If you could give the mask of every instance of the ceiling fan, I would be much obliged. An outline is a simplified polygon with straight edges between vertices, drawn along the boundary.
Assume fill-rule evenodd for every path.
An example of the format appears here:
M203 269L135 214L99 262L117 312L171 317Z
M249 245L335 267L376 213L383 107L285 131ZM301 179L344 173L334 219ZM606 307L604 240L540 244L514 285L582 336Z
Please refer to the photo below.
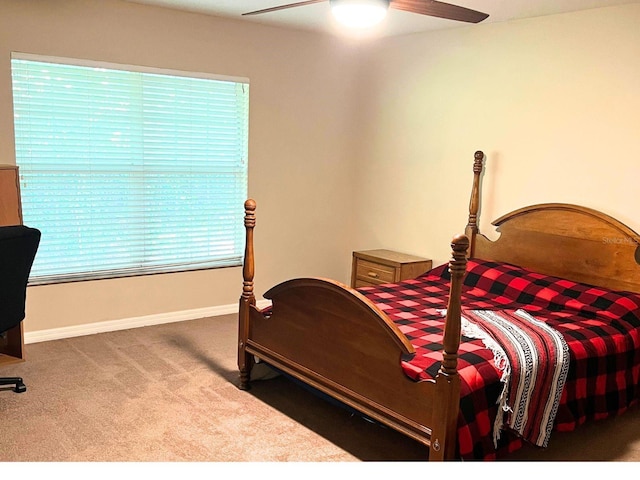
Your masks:
M451 4L433 0L307 0L263 9L242 14L243 15L257 15L297 7L320 3L328 1L337 20L349 26L356 27L365 27L372 26L382 20L389 8L430 16L471 23L478 23L487 18L488 14Z

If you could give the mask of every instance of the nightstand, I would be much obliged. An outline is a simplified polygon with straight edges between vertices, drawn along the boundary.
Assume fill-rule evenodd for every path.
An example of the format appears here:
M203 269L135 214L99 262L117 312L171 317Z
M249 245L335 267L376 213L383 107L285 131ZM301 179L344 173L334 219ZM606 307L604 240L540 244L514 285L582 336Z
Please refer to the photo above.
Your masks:
M353 254L351 285L354 289L363 286L373 286L386 283L393 283L417 277L432 268L432 260L416 256L383 249L376 250L356 251Z

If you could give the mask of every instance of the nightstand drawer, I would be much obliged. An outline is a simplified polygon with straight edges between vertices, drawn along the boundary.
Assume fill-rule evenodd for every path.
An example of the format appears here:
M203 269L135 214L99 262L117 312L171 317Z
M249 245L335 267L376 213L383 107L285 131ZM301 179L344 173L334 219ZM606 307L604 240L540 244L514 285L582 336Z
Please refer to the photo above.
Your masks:
M390 283L394 281L395 271L393 267L374 263L364 260L357 261L356 274L356 278L357 278L366 282L375 283Z
M404 280L416 277L432 268L432 261L425 258L384 249L377 250L355 251L353 253L351 285L354 288L365 286L374 286L386 283L395 283Z

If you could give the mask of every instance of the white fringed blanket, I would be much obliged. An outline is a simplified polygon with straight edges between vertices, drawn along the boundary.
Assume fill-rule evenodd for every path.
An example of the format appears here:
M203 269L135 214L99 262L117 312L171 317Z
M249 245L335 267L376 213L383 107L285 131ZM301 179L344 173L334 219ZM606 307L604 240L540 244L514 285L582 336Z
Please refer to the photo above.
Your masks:
M543 322L538 320L522 309L493 311L485 310L465 310L462 315L462 334L468 337L482 339L486 347L492 350L496 366L502 373L503 390L499 400L499 409L494 428L494 444L498 440L504 424L533 444L543 447L547 446L566 379L569 366L569 349L561 334Z

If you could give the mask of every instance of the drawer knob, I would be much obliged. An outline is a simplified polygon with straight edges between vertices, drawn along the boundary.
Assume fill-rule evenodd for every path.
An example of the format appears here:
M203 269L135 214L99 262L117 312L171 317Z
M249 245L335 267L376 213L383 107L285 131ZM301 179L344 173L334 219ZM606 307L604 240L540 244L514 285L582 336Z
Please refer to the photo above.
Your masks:
M368 272L368 276L374 278L378 278L378 274L374 272Z

